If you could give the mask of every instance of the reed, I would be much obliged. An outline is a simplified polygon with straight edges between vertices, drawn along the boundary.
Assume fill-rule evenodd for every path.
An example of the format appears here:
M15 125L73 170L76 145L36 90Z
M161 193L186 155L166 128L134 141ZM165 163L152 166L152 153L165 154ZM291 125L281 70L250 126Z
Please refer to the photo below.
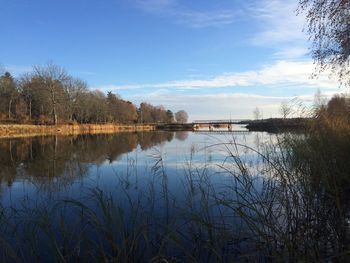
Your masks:
M49 135L67 135L90 134L104 134L120 132L125 132L132 131L130 132L141 131L150 131L155 130L155 125L140 125L136 124L132 125L122 124L76 124L68 125L70 124L58 125L36 125L14 124L0 124L0 138L10 138L27 137Z
M196 162L197 149L191 148L186 164L177 176L181 182L174 190L171 185L171 179L164 156L160 151L152 155L152 175L147 178L147 187L135 190L140 173L133 166L135 162L130 159L127 173L117 175L114 190L109 192L96 188L92 189L81 199L60 199L50 203L35 201L24 202L21 206L0 209L0 222L1 238L0 256L3 261L12 262L50 261L65 262L145 262L316 262L327 261L344 262L349 260L349 216L350 204L348 196L350 163L350 134L342 130L336 130L325 127L301 135L291 134L276 135L274 143L261 144L258 148L251 148L232 139L228 142L220 142L202 148L208 161L204 163ZM226 156L219 162L210 162L210 153L212 149L224 152ZM257 156L254 162L246 158L250 154Z

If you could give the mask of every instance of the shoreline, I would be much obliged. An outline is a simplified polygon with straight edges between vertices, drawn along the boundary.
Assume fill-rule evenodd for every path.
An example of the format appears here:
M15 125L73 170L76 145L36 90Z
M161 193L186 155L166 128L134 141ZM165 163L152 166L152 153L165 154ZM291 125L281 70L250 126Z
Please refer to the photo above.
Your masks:
M56 135L66 136L84 134L107 134L123 132L137 132L161 130L168 131L190 131L194 130L193 123L180 124L174 123L169 124L64 124L56 125L14 124L0 124L0 139L5 138L17 138L41 136ZM246 128L249 131L261 131L274 133L284 131L296 131L305 130L310 124L310 118L292 118L288 119L274 118L270 118L271 119L256 120L245 122Z
M259 120L249 121L246 127L249 131L260 131L265 132L276 133L286 131L304 131L310 126L311 122L314 119L310 118L284 118L286 119L280 118L268 118L270 119L265 119Z
M32 137L36 136L59 135L68 135L91 134L106 134L122 132L133 132L152 131L156 130L155 125L147 124L140 125L138 124L129 125L123 124L76 124L72 125L68 124L56 125L36 125L14 124L0 124L0 138L11 138Z

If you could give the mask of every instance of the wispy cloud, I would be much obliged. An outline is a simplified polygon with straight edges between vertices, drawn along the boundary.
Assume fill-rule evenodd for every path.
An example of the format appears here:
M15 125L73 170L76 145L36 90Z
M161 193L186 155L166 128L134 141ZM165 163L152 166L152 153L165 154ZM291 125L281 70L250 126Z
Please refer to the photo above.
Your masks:
M200 28L218 26L232 24L238 16L241 11L238 9L227 9L221 8L213 10L197 10L188 7L174 0L139 0L133 3L138 8L153 15L170 18L174 23L181 24L194 28Z
M279 110L282 102L287 103L292 107L293 116L300 116L300 114L309 114L312 107L314 96L314 90L309 92L297 97L291 96L264 96L251 93L239 93L231 92L201 95L199 94L187 95L173 94L170 96L166 93L159 92L150 93L147 97L146 101L156 105L165 105L166 107L175 111L183 109L188 112L191 120L205 119L244 118L253 118L253 112L256 106L260 109L264 118L275 117L282 117ZM145 101L145 97L140 95L133 95L127 99L129 99L138 104ZM335 93L341 93L338 89L336 92L330 92L322 93L324 98L327 99L331 98Z
M307 46L307 38L302 29L306 18L301 14L297 16L296 12L298 5L297 1L293 0L252 0L239 3L239 1L229 6L223 7L215 7L204 9L190 7L179 0L138 0L133 2L136 7L150 14L160 17L171 19L174 23L181 24L194 28L199 28L228 25L238 22L243 23L247 23L250 21L255 21L256 28L254 33L248 38L248 42L253 45L263 46L277 49L275 56L279 59L294 59L303 57L308 53Z
M274 59L298 59L307 57L308 53L308 37L303 31L305 20L304 14L297 15L298 1L292 0L260 0L258 1L249 1L247 4L246 12L253 21L255 20L256 30L249 39L248 42L254 46L259 46L271 49L276 49L275 54L271 57Z
M174 95L170 96L166 94L159 94L155 93L147 95L147 101L156 105L162 104L175 111L182 109L186 110L189 114L191 120L201 119L205 118L209 119L238 118L253 118L253 111L256 106L263 112L264 117L276 117L280 116L279 109L282 102L288 102L294 99L294 97L262 96L254 94L236 93L224 93L200 95ZM313 95L304 95L299 98L305 105L310 104L313 98ZM129 98L136 103L140 103L146 99L142 96L135 95Z
M326 74L322 74L318 79L309 78L314 69L314 64L310 61L295 61L281 60L265 66L258 70L247 71L241 72L225 73L210 79L199 79L179 80L161 83L149 84L121 85L110 85L102 87L96 87L102 90L126 90L146 88L155 89L204 89L221 88L244 87L257 87L261 86L263 88L269 87L290 88L314 88L336 89L338 86L336 80L330 78Z
M293 59L297 58L302 57L309 53L309 51L306 47L300 46L295 46L297 47L292 47L284 48L274 53L274 57L275 57L278 59Z
M249 11L254 18L259 22L260 27L259 31L252 39L253 43L260 45L273 44L279 44L295 42L305 42L306 38L305 34L302 31L305 20L304 16L300 15L297 16L296 12L298 5L298 1L292 0L261 0L250 7Z

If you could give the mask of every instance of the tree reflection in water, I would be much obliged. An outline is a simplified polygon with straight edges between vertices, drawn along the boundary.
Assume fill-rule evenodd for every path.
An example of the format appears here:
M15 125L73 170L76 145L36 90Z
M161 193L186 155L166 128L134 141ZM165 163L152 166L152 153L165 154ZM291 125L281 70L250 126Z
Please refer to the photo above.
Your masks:
M153 132L149 133L125 133L98 135L56 136L52 136L12 139L6 139L0 140L0 185L6 184L10 188L14 181L21 179L28 180L38 187L52 190L61 188L72 183L78 178L86 175L90 165L100 165L107 160L110 162L116 161L123 154L133 151L139 143L142 150L148 149L154 146L173 139L173 133L169 132Z
M0 258L8 258L20 251L23 258L33 258L33 246L36 250L35 257L44 260L73 262L82 261L135 262L151 262L170 261L175 258L176 262L349 262L349 207L350 133L333 133L326 130L318 133L278 135L273 143L264 143L264 138L255 133L246 139L241 137L234 142L209 144L200 151L188 144L193 140L193 135L183 144L191 148L190 156L182 170L172 166L174 161L171 150L177 151L177 147L170 146L165 154L155 157L149 175L138 178L138 173L120 171L114 181L108 179L108 169L101 171L105 184L91 189L87 195L53 199L52 206L45 198L43 207L27 205L24 209L0 207L0 232L7 247L0 245ZM107 168L106 161L111 162L138 147L144 150L173 139L174 133L133 133L112 135L65 137L49 137L15 140L4 140L0 142L1 182L9 185L23 178L48 187L57 187L71 183L77 178L89 174L89 165ZM186 134L176 133L174 144L185 138ZM56 253L45 253L51 249ZM140 166L145 175L147 170ZM209 161L208 154L214 157Z

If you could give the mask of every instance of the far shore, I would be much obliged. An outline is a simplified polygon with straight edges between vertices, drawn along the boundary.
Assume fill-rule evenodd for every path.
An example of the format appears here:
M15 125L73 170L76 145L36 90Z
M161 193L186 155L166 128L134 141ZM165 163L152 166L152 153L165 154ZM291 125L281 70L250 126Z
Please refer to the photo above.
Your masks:
M49 125L21 124L0 124L0 138L8 138L27 137L51 135L68 135L91 134L106 134L122 132L136 132L160 130L173 131L190 131L195 129L192 123L179 123L157 124L111 124L71 124ZM276 132L290 130L288 131L304 130L310 124L311 118L292 118L288 119L274 118L258 120L252 120L240 123L246 125L247 130L252 131L257 131Z
M69 125L71 124L53 125L37 125L15 124L0 124L0 138L6 138L29 137L37 136L54 135L67 135L90 134L103 134L123 132L152 131L156 129L155 125L149 124L77 124Z
M310 125L313 119L314 118L303 118L299 117L301 118L273 118L257 120L253 120L248 122L246 128L250 131L261 131L265 132L276 133L286 131L305 131Z

